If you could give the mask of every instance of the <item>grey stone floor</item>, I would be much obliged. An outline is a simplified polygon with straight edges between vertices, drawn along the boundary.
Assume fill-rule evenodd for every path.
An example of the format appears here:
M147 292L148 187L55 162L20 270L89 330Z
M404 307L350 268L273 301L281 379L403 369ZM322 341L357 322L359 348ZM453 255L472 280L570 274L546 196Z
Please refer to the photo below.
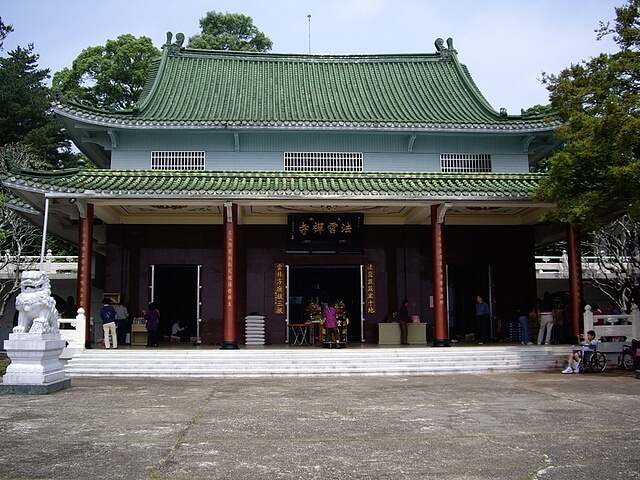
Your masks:
M73 378L71 388L48 395L0 395L0 479L395 479L640 479L640 382L633 373L606 371L600 374L564 375L557 373L501 373L464 375L190 379Z

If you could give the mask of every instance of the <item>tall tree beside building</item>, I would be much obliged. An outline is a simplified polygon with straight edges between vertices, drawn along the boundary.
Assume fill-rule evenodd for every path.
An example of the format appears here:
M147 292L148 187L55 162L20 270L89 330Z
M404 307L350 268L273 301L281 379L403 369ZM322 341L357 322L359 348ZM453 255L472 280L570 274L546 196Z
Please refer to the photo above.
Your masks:
M74 100L78 100L99 108L108 109L123 109L132 108L142 93L153 60L160 56L161 52L153 45L151 39L144 36L137 38L130 34L119 35L116 40L108 40L104 46L89 47L83 50L73 62L71 68L65 68L55 74L53 80L53 85L56 92Z
M0 18L0 50L4 49L3 48L3 42L6 37L9 33L13 31L13 26L9 24L10 25L5 25L1 17Z
M50 90L46 84L50 70L38 68L39 55L34 52L34 47L31 43L26 48L17 47L0 58L0 146L18 143L29 146L30 151L35 155L40 157L53 167L57 166L61 161L66 165L77 161L77 155L72 153L70 142L60 123L50 110L51 101ZM4 39L13 29L4 25L0 18L0 39Z
M614 26L601 23L598 36L612 35L621 50L612 54L603 53L592 59L574 64L557 74L544 74L543 81L550 93L551 105L563 122L556 132L565 145L549 159L549 177L541 182L534 199L558 203L558 209L545 216L546 220L572 223L585 228L598 228L601 215L616 210L628 213L633 220L640 220L640 74L640 0L628 0L627 4L615 9L616 15Z
M210 11L200 21L201 33L189 38L188 48L200 49L267 52L272 49L272 41L254 25L251 17L242 14L224 13Z

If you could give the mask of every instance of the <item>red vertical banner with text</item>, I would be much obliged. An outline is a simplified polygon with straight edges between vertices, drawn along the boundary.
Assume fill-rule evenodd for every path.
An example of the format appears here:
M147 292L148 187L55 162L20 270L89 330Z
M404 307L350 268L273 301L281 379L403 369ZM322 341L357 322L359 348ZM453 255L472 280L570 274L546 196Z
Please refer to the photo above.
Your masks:
M274 263L274 314L279 315L285 315L285 263Z
M376 314L375 284L375 267L373 263L365 263L365 287L366 309L366 314Z

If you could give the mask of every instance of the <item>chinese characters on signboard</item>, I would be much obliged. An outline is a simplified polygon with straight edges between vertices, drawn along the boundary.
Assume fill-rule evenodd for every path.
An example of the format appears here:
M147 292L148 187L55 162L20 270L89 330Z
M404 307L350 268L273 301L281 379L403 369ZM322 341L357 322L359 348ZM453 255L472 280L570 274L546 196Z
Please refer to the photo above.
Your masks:
M274 314L279 315L285 314L285 263L274 263Z
M287 242L287 252L294 253L332 252L337 253L363 253L363 214L298 214L296 215L289 215L288 220L289 232Z
M373 263L365 263L365 288L366 296L365 294L366 310L367 314L376 314L375 287L375 267Z

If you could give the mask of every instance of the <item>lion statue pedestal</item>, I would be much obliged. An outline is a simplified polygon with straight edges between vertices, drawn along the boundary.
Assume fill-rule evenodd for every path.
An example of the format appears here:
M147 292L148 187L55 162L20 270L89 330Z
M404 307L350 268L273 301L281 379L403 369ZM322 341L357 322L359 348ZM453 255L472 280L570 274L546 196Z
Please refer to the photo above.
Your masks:
M49 279L45 273L38 271L25 271L21 277L21 292L16 299L16 308L19 312L18 325L4 343L4 348L11 361L0 385L0 393L5 394L17 393L34 394L46 394L70 387L70 379L65 378L65 372L59 358L65 346L57 326L57 313L55 309L55 302L51 296Z

